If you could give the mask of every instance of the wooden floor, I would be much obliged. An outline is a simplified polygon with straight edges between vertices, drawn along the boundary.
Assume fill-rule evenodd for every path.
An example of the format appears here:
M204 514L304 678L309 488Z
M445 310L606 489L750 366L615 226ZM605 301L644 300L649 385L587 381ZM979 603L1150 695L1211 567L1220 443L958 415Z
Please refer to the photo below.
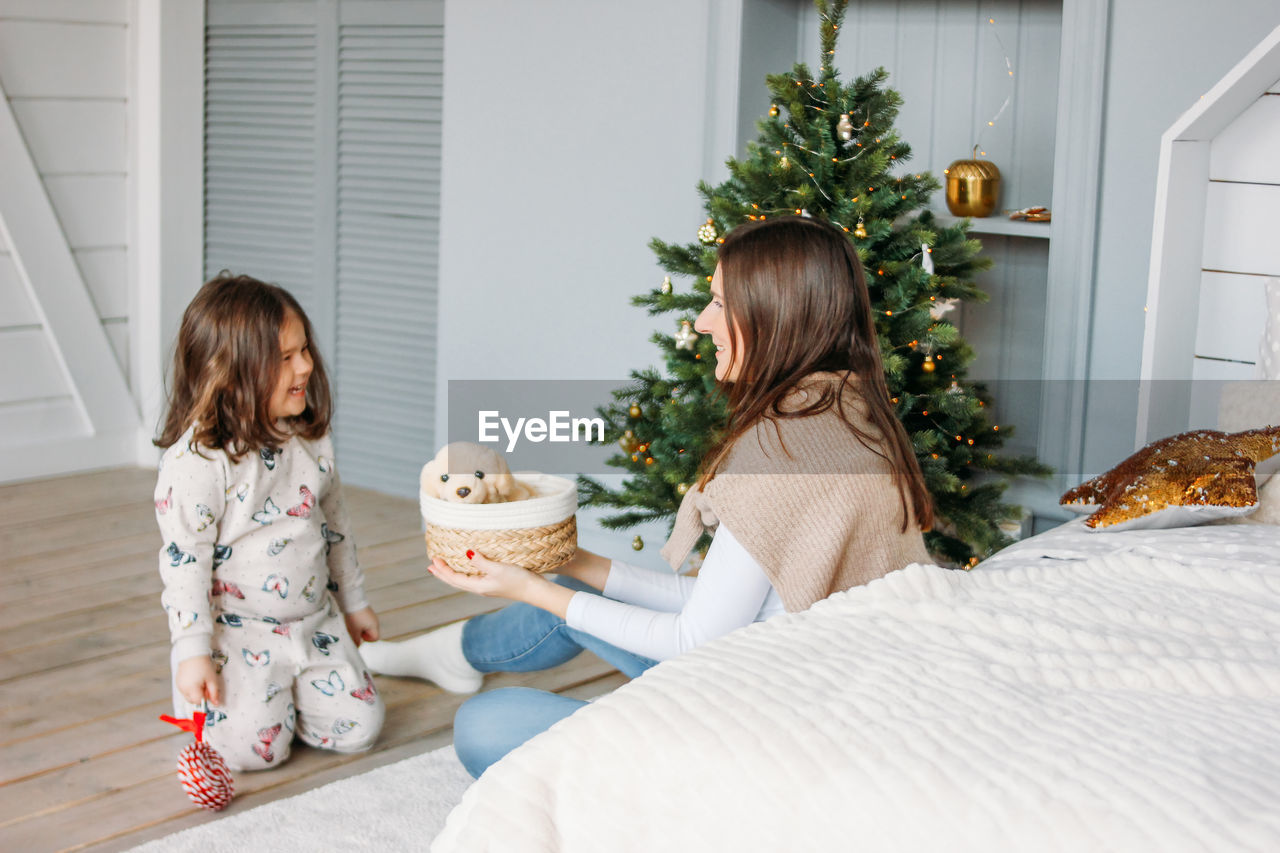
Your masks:
M462 699L421 681L380 677L378 683L388 707L386 723L375 750L362 756L344 756L295 744L292 757L276 770L236 775L237 798L227 811L216 815L191 805L176 780L174 759L191 737L156 718L171 711L167 626L160 607L157 553L160 544L151 497L154 470L122 469L0 487L0 850L33 853L60 850L122 850L177 830L289 796L451 743L453 713ZM404 638L496 607L492 600L456 592L427 574L415 502L347 487L347 499L371 603L380 616L384 639ZM584 653L567 665L543 673L489 675L485 686L530 685L585 698L613 689L623 678L596 657Z

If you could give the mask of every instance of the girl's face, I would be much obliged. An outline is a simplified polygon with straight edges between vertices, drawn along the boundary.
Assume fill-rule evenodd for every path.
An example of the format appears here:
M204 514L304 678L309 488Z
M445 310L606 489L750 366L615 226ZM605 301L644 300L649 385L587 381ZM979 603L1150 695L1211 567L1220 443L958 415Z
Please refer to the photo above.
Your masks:
M292 311L287 311L279 335L280 352L277 379L269 406L269 416L274 420L302 415L306 408L306 387L312 371L313 363L303 325L299 317Z
M718 264L710 284L711 300L695 320L694 330L703 334L710 334L716 346L716 366L715 375L717 380L731 382L737 380L742 367L744 356L744 340L740 329L735 326L731 351L730 346L729 322L724 305L724 288L721 268Z

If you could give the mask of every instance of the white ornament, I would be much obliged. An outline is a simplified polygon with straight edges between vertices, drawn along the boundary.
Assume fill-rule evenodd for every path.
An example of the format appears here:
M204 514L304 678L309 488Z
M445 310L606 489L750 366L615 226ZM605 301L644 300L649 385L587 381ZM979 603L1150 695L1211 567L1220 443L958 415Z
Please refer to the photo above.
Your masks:
M927 243L921 243L922 259L922 266L926 274L933 275L935 270L930 248Z
M681 330L674 335L676 349L684 349L693 351L698 334L692 330L690 322L686 320L681 323Z
M930 312L932 319L936 321L940 320L948 313L956 308L959 300L951 297L950 299L936 300L930 308Z
M840 139L844 141L848 141L852 140L854 130L848 114L843 114L837 125L837 133Z

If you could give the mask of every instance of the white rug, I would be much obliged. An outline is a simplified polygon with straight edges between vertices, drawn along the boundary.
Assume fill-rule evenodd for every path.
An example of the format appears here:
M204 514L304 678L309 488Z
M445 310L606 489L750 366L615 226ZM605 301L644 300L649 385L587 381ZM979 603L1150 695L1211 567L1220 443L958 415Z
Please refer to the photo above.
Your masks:
M458 761L452 745L321 787L303 794L272 802L135 847L131 853L243 853L250 850L268 849L275 853L316 853L326 851L376 851L425 850L443 827L446 818L473 780Z

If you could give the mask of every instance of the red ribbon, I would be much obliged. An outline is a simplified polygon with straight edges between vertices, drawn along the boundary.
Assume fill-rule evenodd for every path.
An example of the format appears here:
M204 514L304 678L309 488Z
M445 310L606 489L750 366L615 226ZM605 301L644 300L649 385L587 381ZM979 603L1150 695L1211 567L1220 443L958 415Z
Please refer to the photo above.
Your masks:
M205 712L195 711L192 719L181 719L166 715L159 715L160 720L174 725L185 731L193 732L196 742L202 742L202 735L204 723L206 716Z

